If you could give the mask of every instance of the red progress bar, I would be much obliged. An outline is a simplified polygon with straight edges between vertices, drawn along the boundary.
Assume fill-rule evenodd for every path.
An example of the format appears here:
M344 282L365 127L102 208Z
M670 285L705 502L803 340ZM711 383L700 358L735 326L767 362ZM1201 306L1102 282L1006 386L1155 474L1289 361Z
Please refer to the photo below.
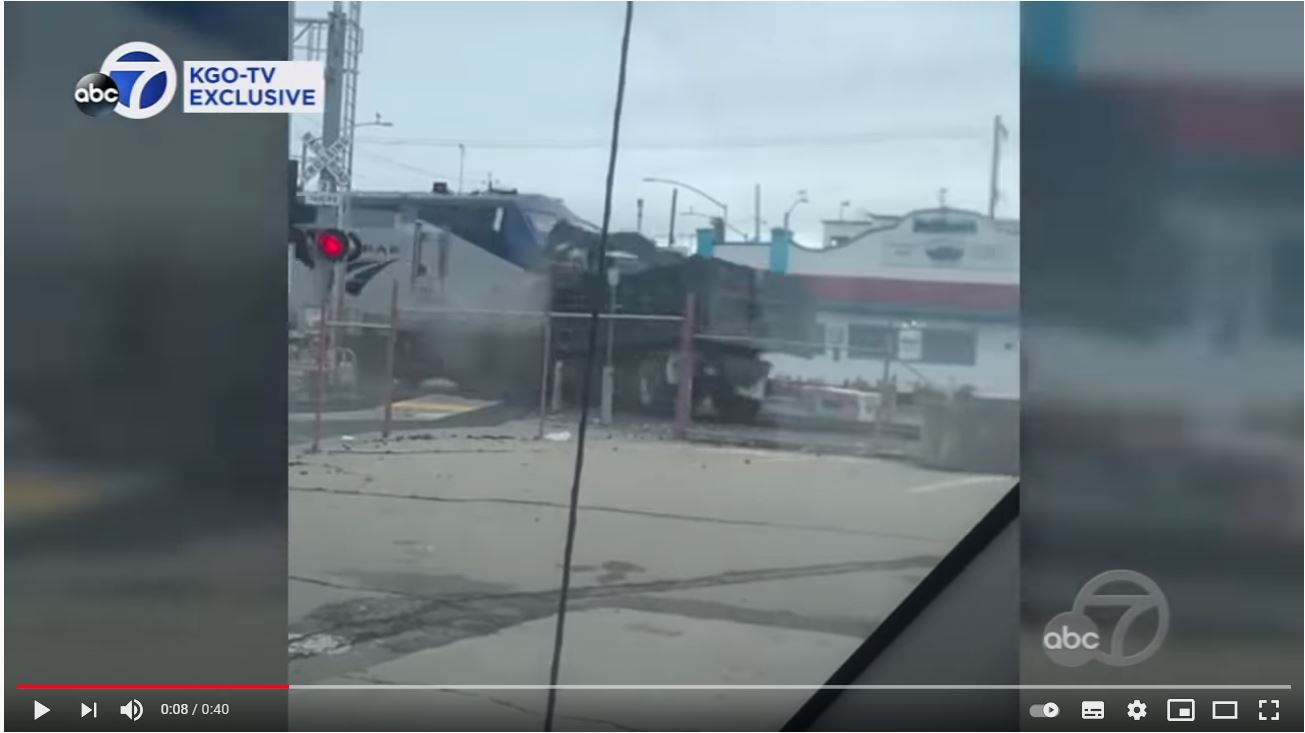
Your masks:
M23 690L286 690L290 688L289 684L18 684L16 689Z

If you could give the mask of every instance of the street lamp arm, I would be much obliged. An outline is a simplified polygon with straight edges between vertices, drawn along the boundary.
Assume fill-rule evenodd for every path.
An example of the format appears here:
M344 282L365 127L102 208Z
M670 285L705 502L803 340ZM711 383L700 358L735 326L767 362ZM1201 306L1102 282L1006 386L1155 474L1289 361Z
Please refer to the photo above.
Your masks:
M679 214L681 216L690 216L704 218L710 220L718 218L704 213L692 211L686 211ZM741 230L736 226L730 223L722 218L725 227L734 232L747 239L749 235Z
M726 211L728 211L727 205L704 191L696 187L678 180L653 177L646 177L641 180L650 183L661 183L669 185L682 187L698 194L707 200Z

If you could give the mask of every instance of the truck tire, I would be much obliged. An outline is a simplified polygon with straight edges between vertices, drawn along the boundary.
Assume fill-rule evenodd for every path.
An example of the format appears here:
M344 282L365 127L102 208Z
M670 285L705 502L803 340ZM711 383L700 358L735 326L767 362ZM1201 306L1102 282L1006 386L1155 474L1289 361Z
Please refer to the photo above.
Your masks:
M749 424L755 423L761 406L760 402L754 399L737 395L729 392L722 391L713 396L713 403L722 419L727 422Z

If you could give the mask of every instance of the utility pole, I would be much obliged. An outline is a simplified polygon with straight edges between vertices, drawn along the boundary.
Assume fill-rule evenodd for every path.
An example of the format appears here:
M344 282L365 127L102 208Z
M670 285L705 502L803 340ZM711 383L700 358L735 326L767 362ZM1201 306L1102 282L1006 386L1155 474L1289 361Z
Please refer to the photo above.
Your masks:
M995 209L999 195L998 185L1001 143L1008 137L1008 132L1004 126L1000 115L994 116L992 148L992 156L990 168L990 191L988 213L989 218L995 218Z
M459 156L459 167L457 187L457 192L460 196L463 192L463 180L465 164L465 156L466 150L464 144L460 143L458 144Z
M672 192L670 208L670 217L668 241L669 246L674 246L675 242L675 227L677 215L677 202L678 188L673 188Z
M754 242L761 242L761 189L760 184L754 184Z
M324 68L324 90L322 132L322 145L329 151L341 137L344 79L345 40L346 26L341 2L335 2L327 20L327 44ZM338 191L343 190L345 181L338 179L339 171L327 169L321 183L323 190Z
M324 70L324 112L322 126L322 145L324 150L334 151L340 141L344 95L346 18L342 8L343 3L336 1L327 17L327 43ZM346 197L348 168L347 164L325 169L321 182L322 189L337 192L335 224L337 228L344 229L346 225ZM333 323L341 320L343 293L342 282L345 272L343 262L336 262L332 269L329 307L323 317ZM328 352L333 371L335 364L335 348L338 342L336 326L326 328Z
M642 234L644 206L644 199L638 198L636 203L637 209L636 232Z

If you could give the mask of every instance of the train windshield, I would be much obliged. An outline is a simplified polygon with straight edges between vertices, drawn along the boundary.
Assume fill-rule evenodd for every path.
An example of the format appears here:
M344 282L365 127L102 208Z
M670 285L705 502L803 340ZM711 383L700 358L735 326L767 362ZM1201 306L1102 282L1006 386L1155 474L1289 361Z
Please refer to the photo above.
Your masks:
M540 196L476 197L456 197L424 203L419 208L419 217L426 222L448 230L457 236L515 264L526 266L533 262L547 241L549 232L559 223L565 221L584 228L593 229L592 225L579 218L558 201Z

